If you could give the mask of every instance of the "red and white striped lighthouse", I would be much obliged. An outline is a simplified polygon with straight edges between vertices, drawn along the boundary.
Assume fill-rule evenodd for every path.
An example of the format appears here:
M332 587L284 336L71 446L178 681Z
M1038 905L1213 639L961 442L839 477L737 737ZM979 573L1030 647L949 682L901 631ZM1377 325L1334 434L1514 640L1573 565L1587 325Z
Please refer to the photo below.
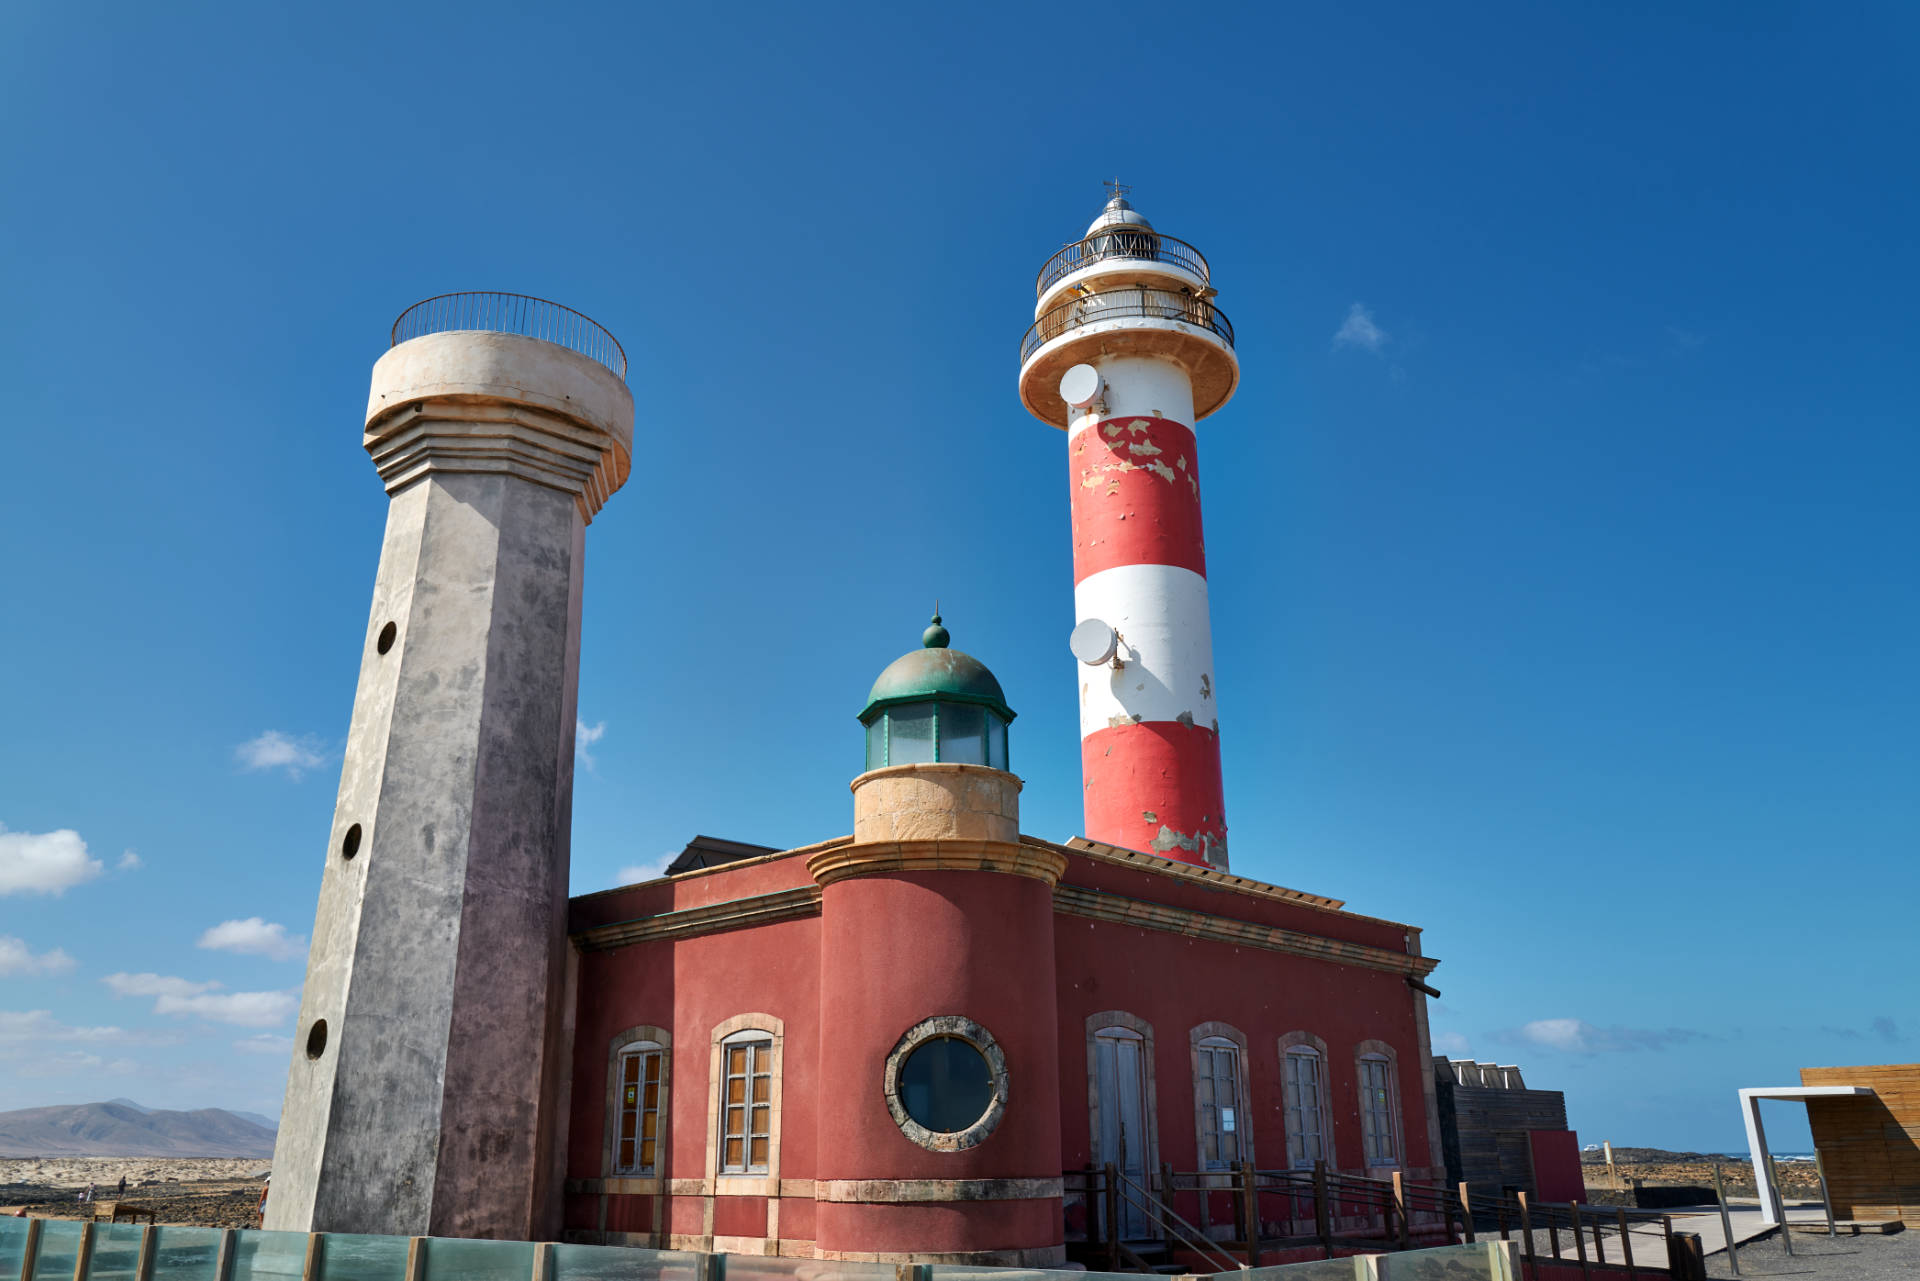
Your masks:
M1228 865L1195 423L1228 402L1239 382L1231 325L1214 306L1207 262L1194 247L1155 230L1114 185L1114 194L1083 238L1052 256L1038 275L1036 317L1021 346L1020 398L1033 415L1067 431L1073 538L1085 827L1092 840L1214 867Z

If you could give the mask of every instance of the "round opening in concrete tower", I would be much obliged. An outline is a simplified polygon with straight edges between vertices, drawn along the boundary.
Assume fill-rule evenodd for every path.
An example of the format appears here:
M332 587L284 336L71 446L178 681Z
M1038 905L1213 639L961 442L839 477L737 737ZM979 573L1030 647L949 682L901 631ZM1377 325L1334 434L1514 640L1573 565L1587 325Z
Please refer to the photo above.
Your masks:
M328 1035L327 1023L323 1018L314 1022L310 1029L306 1044L306 1056L310 1061L319 1059L324 1051L327 1043Z

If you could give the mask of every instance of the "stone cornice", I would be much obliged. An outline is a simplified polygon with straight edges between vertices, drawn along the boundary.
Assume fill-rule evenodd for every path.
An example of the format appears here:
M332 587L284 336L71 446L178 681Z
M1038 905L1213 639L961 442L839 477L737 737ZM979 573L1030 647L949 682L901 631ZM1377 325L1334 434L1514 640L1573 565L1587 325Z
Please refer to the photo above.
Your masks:
M1268 884L1220 870L1149 853L1091 841L1077 835L1058 848L1101 862L1134 867L1157 874L1201 883L1212 889L1225 889L1250 896L1288 902L1321 910L1342 911L1345 901ZM1036 841L1040 838L1025 836L1025 840Z
M817 1183L816 1199L824 1202L887 1204L1022 1200L1058 1198L1063 1195L1063 1178L905 1179L822 1180Z
M714 933L818 915L821 910L821 890L816 884L773 893L732 900L592 927L572 934L572 942L583 952L607 951L632 944Z
M1191 910L1069 885L1055 886L1054 906L1057 913L1234 945L1257 948L1403 975L1423 977L1435 968L1439 961L1421 956Z
M367 424L364 443L390 495L434 472L502 473L574 495L587 521L626 480L631 470L630 452L599 429L566 416L529 405L464 396L420 398Z
M846 878L890 873L950 870L988 871L1035 878L1054 888L1067 865L1067 856L1049 847L1022 843L957 839L949 840L868 842L835 847L810 856L807 862L809 872L821 886Z

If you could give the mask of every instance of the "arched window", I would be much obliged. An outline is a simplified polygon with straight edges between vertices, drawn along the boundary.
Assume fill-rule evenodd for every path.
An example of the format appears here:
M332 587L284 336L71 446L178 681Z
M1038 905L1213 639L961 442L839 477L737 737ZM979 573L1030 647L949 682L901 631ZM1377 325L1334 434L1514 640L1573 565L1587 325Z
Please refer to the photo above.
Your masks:
M1396 1054L1391 1046L1379 1040L1366 1040L1356 1046L1356 1071L1365 1163L1369 1168L1396 1167L1402 1164L1399 1090Z
M1326 1107L1327 1054L1325 1042L1310 1033L1300 1031L1287 1034L1280 1039L1280 1045L1289 1167L1308 1170L1321 1160L1333 1164L1329 1114Z
M1245 1037L1227 1024L1211 1022L1196 1027L1191 1034L1193 1057L1199 1166L1202 1171L1230 1170L1243 1160L1252 1161L1251 1126L1245 1086Z
M777 1181L780 1128L779 1116L783 1023L771 1015L751 1014L724 1021L713 1034L712 1105L710 1115L713 1132L709 1170L717 1176L762 1176Z
M607 1106L607 1133L604 1167L609 1174L646 1177L659 1175L664 1154L664 1132L670 1076L670 1032L650 1025L639 1025L616 1034L609 1043Z

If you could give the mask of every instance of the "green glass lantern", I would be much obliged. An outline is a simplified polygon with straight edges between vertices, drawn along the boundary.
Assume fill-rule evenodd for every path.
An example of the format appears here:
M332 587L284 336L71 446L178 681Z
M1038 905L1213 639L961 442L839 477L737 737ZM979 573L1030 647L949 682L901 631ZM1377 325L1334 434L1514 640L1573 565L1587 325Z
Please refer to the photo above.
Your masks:
M898 765L928 763L964 763L1008 770L1007 726L1016 715L1008 706L998 681L980 660L949 647L950 636L937 611L923 636L923 647L896 660L880 674L858 719L866 729L866 767L869 771Z

